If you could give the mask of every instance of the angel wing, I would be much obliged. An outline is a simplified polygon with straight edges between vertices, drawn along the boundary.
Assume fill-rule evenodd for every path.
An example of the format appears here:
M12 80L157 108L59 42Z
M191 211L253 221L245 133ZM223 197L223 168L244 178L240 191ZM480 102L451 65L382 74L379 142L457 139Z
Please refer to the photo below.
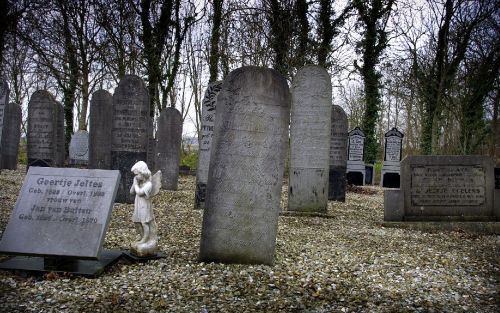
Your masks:
M162 174L161 171L158 171L151 177L152 187L151 197L157 195L161 187L161 178Z

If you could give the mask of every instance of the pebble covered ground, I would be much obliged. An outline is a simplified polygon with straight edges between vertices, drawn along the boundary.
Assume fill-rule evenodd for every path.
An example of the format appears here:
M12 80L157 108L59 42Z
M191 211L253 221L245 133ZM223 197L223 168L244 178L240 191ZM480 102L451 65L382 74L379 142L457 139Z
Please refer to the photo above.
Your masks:
M195 179L191 176L182 176L178 191L161 191L154 201L156 218L159 229L161 251L166 252L167 258L135 264L122 260L94 279L71 275L50 273L38 275L0 271L0 312L263 312L499 312L499 260L500 237L493 235L479 235L460 232L422 232L413 230L382 227L383 213L382 189L376 188L362 188L348 193L346 203L328 202L328 213L332 218L281 216L279 222L276 256L274 266L201 263L197 261L201 228L202 212L193 209ZM126 249L135 236L131 217L133 205L115 204L104 245L105 249ZM4 230L24 177L25 168L14 171L2 170L0 177L0 233ZM284 187L282 205L286 204L286 187Z

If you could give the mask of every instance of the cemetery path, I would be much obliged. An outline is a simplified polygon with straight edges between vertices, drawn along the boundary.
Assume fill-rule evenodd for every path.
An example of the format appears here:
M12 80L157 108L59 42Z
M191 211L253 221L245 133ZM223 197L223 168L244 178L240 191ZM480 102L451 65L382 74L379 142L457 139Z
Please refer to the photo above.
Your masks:
M412 230L382 227L383 213L382 191L378 188L364 188L349 192L345 203L329 202L328 213L332 218L280 216L275 266L224 265L197 261L201 228L202 212L194 209L195 177L184 176L180 178L178 191L162 191L154 200L161 250L167 254L167 258L135 265L122 260L96 279L50 273L42 276L20 275L0 270L0 312L312 312L497 312L499 276L499 236L479 235L460 232L424 232ZM135 236L131 219L133 205L115 204L105 243L106 249L126 249ZM22 167L16 171L2 170L0 177L0 233L4 230L17 197L26 169ZM286 207L286 187L283 187L282 207Z

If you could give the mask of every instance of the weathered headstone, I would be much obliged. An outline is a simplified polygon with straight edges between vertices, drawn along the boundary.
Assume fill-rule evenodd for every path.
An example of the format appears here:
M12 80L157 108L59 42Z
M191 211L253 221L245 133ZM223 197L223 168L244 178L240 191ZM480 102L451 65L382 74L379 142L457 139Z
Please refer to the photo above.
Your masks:
M116 171L30 167L27 174L14 209L0 242L0 251L4 252L25 254L97 258L104 242L105 233L107 228L120 174Z
M400 213L396 214L406 221L473 221L492 220L500 218L499 213L494 211L494 163L491 158L483 156L408 156L401 163L401 204Z
M111 168L119 170L121 174L121 178L116 201L122 203L133 203L134 198L129 191L132 184L134 175L130 170L136 162L147 160L147 150L149 138L149 125L150 111L149 96L145 84L142 79L134 75L126 75L120 82L113 96L113 120L111 154Z
M196 180L195 203L195 209L204 209L205 205L206 186L208 178L211 148L214 127L216 108L216 102L217 96L222 87L222 81L218 81L210 84L206 89L202 104L202 109L199 145L198 159Z
M400 163L402 156L402 140L404 136L401 132L394 127L390 131L386 132L385 137L384 155L384 159L381 176L381 186L389 188L400 188Z
M348 120L345 112L339 105L333 105L332 107L331 138L330 155L329 186L328 199L345 202L346 186L347 151L348 133Z
M89 125L89 157L88 168L95 169L111 169L111 154L113 119L113 99L111 94L104 90L98 90L92 94L92 97L90 102Z
M346 175L347 177L347 183L355 185L364 185L365 179L365 165L363 160L365 133L358 127L356 127L348 133L348 155Z
M290 105L290 93L285 79L275 70L250 66L234 70L227 77L217 98L217 110L212 145L205 207L203 219L200 252L200 260L210 262L273 264L274 259L278 219L279 215L284 164L287 148Z
M4 80L0 80L0 171L3 167L2 165L2 161L3 157L2 156L4 148L4 136L6 137L4 134L4 130L6 122L6 112L9 101L9 88L7 82Z
M331 106L332 91L330 77L327 71L319 66L308 65L301 68L293 79L291 92L292 96L290 134L290 156L288 210L293 211L326 213L328 198L328 181L330 148L331 116L332 111Z
M60 138L64 136L64 129L60 129L58 121L59 110L59 105L48 91L43 90L39 90L32 94L28 107L27 153L28 161L28 166L54 167L59 165L61 158L58 154L60 151Z
M6 107L5 114L5 122L3 128L3 137L1 151L2 163L2 168L7 169L13 170L17 169L19 146L20 139L21 133L21 121L22 119L21 106L15 103L10 102Z
M177 109L170 107L163 110L160 114L158 121L157 142L156 154L157 156L156 163L157 168L161 170L162 174L162 188L168 190L177 190L179 171L181 142L182 140L182 115Z
M75 165L88 165L88 151L89 135L87 131L83 130L80 130L73 134L70 142L69 151L69 158L70 164Z

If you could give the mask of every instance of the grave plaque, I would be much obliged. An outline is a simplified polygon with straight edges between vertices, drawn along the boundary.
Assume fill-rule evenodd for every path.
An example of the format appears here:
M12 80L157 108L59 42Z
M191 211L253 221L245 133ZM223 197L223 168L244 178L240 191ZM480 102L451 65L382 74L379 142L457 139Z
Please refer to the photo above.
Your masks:
M69 153L70 163L74 165L86 165L88 162L88 149L89 135L87 131L83 130L79 130L72 136L69 148Z
M288 210L293 211L326 213L328 198L328 183L331 125L331 103L332 91L330 77L326 70L318 66L308 65L298 71L292 83L292 95L290 137L290 157Z
M365 173L366 169L363 160L364 148L364 144L365 134L359 127L355 127L355 129L351 130L348 135L348 155L346 175L347 183L355 185L364 185L365 179Z
M179 172L180 156L180 152L182 137L182 115L177 109L170 107L162 111L158 120L158 127L157 136L158 140L157 149L157 167L162 171L162 188L168 190L177 190Z
M111 94L104 90L98 90L92 94L92 97L90 102L89 125L89 158L88 167L94 169L111 169L111 153L113 117L113 99Z
M400 188L400 163L402 156L402 142L404 135L395 127L388 131L385 136L384 159L381 176L381 186L391 188Z
M4 151L6 136L4 128L6 128L7 116L7 108L9 101L9 88L7 82L4 80L0 80L0 170L3 168L2 163Z
M348 130L348 120L345 112L339 105L332 105L332 112L331 135L330 157L329 184L328 199L331 200L345 202L346 184L347 152Z
M206 184L208 179L208 175L211 149L212 140L216 109L216 102L217 96L222 86L222 81L210 83L205 92L204 98L202 104L201 124L199 138L199 148L196 181L195 204L195 209L204 209L205 203Z
M6 107L5 114L4 132L3 133L4 139L2 143L1 151L2 161L2 168L7 169L13 170L17 169L18 155L20 138L21 134L21 122L22 118L21 113L21 106L15 103L10 102Z
M44 167L56 166L58 160L56 160L57 152L57 137L56 133L58 129L57 124L58 105L51 94L44 90L39 90L32 94L28 107L28 115L27 146L28 166L46 166Z
M443 217L468 218L493 216L494 168L492 158L480 156L411 156L403 159L401 172L405 219L438 219Z
M227 77L217 98L217 109L207 185L206 202L203 219L200 252L200 260L208 262L272 264L274 259L278 217L279 217L283 173L288 141L288 132L290 105L290 94L286 80L277 71L259 67L249 66L234 70Z
M7 253L47 256L57 256L87 258L98 258L103 244L120 175L118 171L30 167L27 174L14 209L0 242L0 251Z
M120 171L121 177L116 201L122 203L134 203L134 198L129 191L132 184L134 175L131 171L132 166L137 162L147 160L147 152L149 137L149 125L150 111L149 96L145 84L142 79L134 75L126 75L120 82L113 96L113 120L111 154L111 167Z

